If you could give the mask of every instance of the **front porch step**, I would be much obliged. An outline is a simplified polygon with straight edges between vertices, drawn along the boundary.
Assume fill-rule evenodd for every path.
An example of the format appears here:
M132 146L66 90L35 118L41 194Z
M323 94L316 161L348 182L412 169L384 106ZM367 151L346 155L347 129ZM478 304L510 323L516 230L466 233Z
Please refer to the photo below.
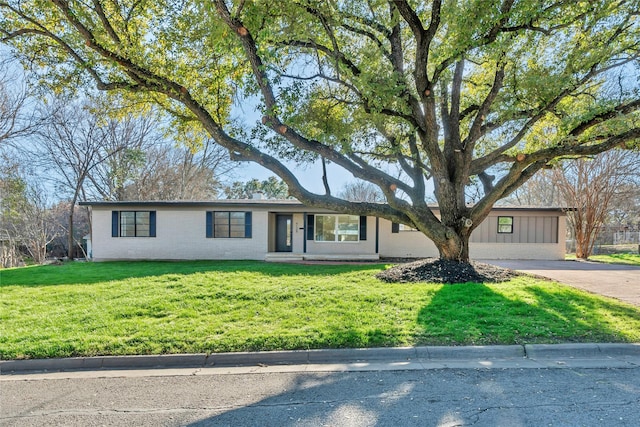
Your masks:
M379 254L304 254L303 256L304 260L325 261L370 261L379 259Z
M265 262L280 262L301 261L304 259L303 254L299 254L290 252L270 252L265 255Z

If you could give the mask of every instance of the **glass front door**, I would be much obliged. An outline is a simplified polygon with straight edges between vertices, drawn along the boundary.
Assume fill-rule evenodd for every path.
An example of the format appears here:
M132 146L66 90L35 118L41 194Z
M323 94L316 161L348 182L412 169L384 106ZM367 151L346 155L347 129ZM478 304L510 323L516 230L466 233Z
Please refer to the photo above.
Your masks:
M277 214L276 217L276 252L292 252L292 234L293 230L292 215L287 215Z

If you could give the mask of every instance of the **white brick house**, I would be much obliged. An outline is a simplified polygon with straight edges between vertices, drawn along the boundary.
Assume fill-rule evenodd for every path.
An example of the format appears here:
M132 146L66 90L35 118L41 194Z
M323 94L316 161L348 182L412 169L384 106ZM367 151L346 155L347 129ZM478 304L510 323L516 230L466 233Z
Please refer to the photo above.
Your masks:
M90 257L96 261L154 259L160 260L231 259L273 260L332 259L375 259L387 257L438 257L438 252L434 244L423 234L401 224L394 224L382 218L339 214L322 209L310 208L295 200L216 200L204 202L181 201L171 202L84 202L80 205L88 206L91 214ZM473 233L470 240L470 256L475 259L565 259L565 213L559 208L515 208L495 208Z

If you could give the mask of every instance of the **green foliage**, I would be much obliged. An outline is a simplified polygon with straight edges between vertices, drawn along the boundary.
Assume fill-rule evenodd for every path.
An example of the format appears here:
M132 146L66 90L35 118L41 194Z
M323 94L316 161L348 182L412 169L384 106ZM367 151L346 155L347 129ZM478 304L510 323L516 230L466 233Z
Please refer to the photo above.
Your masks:
M0 200L0 213L3 223L11 218L15 217L23 206L28 203L26 191L27 191L27 185L23 178L2 173L0 176L0 193L2 196Z
M271 176L265 180L261 181L255 178L245 182L237 181L224 189L225 196L229 199L252 199L256 193L261 193L264 198L271 199L285 199L289 197L288 188L286 184L282 181L273 176Z
M444 257L461 257L468 234L458 227L462 216L479 225L495 202L513 192L541 168L561 158L594 155L618 146L636 147L640 139L640 84L638 72L640 29L638 0L524 1L480 0L436 1L284 1L275 6L271 0L97 1L90 5L77 1L63 2L63 8L42 0L0 2L0 22L4 41L11 44L38 73L38 82L61 90L89 85L120 93L133 103L157 103L175 118L172 125L182 135L199 136L205 132L237 158L261 163L287 181L293 195L308 203L364 213L412 223L434 240ZM325 199L302 188L285 164L315 162L321 158L345 169L358 179L371 182L387 193L392 187L403 200L377 206ZM477 176L496 176L470 208L464 189ZM256 108L263 116L259 122L250 124L231 116L234 103ZM423 203L430 197L430 179L442 214L438 219Z
M383 269L384 265L298 265L235 261L231 262L149 262L79 263L2 270L0 310L0 355L2 359L137 354L184 353L385 346L551 343L558 342L637 342L640 338L640 312L638 308L550 282L530 278L489 285L387 284L374 279L374 273Z

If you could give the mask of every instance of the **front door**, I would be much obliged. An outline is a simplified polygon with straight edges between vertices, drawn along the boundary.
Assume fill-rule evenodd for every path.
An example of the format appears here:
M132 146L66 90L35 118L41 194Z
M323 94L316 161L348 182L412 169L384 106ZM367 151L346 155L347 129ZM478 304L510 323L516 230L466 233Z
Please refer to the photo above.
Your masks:
M292 231L293 233L292 215L287 215L277 214L276 217L276 252L292 252Z

